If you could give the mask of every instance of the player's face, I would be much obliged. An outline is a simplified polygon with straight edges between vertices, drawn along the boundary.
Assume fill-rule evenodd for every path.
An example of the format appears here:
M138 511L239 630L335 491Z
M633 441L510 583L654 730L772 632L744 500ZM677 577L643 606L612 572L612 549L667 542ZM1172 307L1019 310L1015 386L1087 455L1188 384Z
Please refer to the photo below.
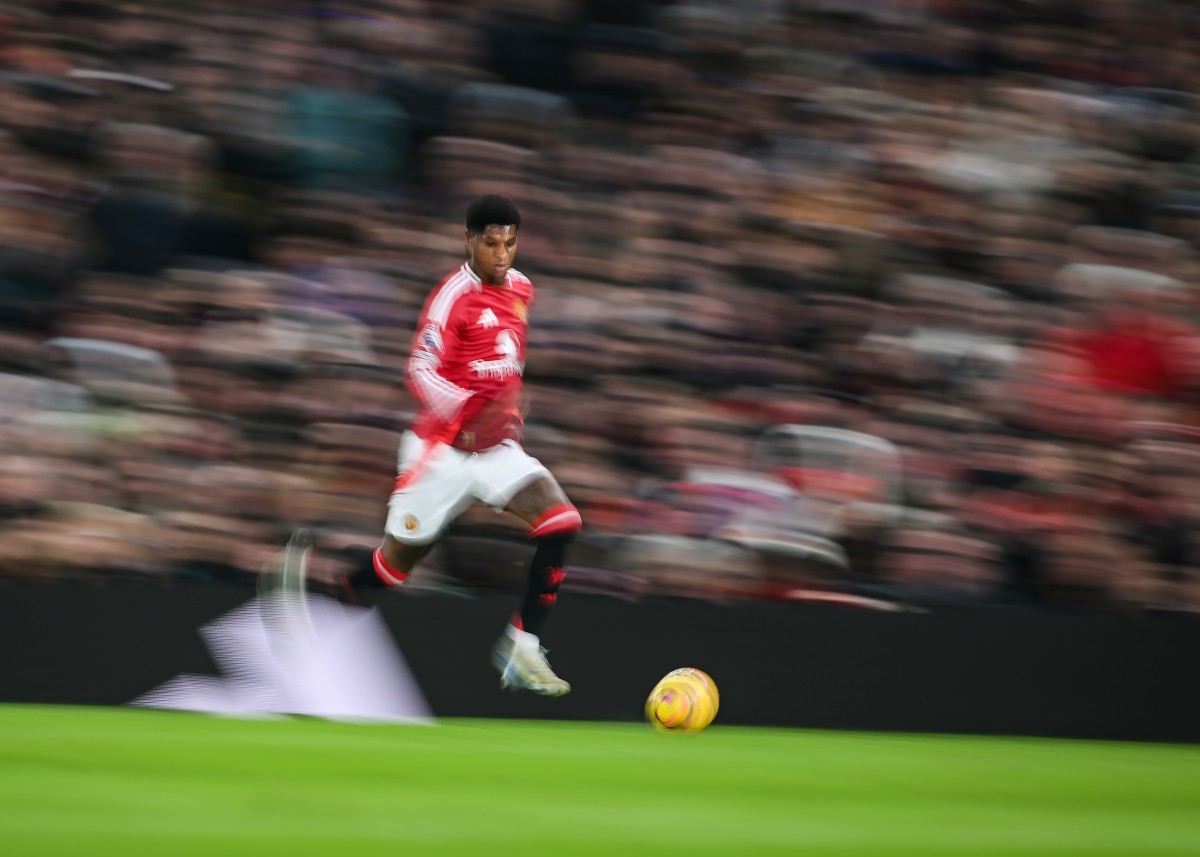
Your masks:
M468 232L466 236L466 245L472 269L486 282L497 285L503 284L515 258L518 239L518 227L491 225L485 228L482 233L475 235Z

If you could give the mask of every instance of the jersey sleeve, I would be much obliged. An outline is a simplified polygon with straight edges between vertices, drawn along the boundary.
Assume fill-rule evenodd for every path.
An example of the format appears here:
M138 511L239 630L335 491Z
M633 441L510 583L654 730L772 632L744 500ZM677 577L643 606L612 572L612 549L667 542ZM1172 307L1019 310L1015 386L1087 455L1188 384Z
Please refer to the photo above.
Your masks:
M447 358L454 355L460 344L455 312L448 313L444 324L430 317L428 304L419 324L407 366L407 386L423 407L448 424L458 419L467 400L472 396L472 392L450 381L442 371Z

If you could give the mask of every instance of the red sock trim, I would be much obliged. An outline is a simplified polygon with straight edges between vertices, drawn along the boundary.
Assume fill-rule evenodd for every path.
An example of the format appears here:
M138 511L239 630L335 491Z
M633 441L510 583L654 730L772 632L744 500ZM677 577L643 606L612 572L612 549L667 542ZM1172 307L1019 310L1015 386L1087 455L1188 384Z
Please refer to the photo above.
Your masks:
M527 534L531 539L561 533L578 531L582 526L582 520L580 514L576 508L569 504L559 504L545 511L534 523Z
M384 584L390 587L400 585L404 583L408 575L393 568L386 560L380 546L372 555L374 569L377 575Z
M510 623L516 630L523 631L524 629L523 620L519 614L514 614L511 619Z

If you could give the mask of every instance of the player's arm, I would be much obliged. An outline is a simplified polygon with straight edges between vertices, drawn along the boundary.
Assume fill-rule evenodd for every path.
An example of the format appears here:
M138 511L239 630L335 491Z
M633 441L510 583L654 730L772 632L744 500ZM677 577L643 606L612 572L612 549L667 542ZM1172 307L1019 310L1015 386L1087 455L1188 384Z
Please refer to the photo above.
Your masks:
M422 322L415 337L407 368L407 385L422 406L434 414L448 426L458 426L464 407L473 394L470 390L462 387L449 380L443 372L443 366L458 344L457 330L454 324L443 325L432 319L425 317Z

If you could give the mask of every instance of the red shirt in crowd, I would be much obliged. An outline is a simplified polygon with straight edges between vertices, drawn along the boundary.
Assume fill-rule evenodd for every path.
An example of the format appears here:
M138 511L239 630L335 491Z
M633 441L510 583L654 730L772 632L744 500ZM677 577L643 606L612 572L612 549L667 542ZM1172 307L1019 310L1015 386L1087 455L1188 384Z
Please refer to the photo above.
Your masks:
M1077 335L1073 343L1091 370L1093 383L1103 388L1123 392L1170 398L1180 393L1179 376L1172 353L1174 332L1162 326L1143 321L1114 328L1084 331Z

